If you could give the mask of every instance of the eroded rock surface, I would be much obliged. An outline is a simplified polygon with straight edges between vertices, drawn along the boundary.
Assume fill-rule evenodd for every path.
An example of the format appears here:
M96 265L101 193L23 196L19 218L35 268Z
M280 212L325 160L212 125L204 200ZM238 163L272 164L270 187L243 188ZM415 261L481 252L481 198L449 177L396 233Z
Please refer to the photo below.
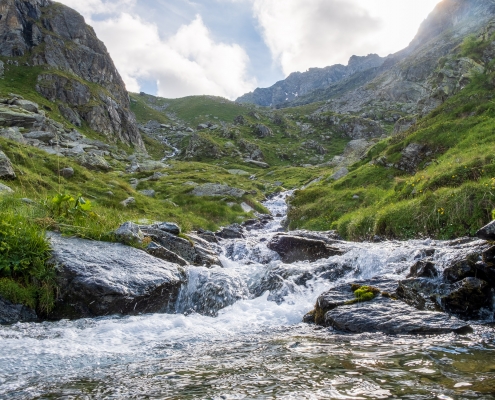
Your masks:
M135 248L115 243L108 243L72 238L66 238L53 234L49 238L52 249L52 261L57 267L57 280L59 291L54 310L48 315L51 319L92 317L116 314L131 315L143 313L168 312L172 310L181 286L185 281L185 273L178 265L163 261Z

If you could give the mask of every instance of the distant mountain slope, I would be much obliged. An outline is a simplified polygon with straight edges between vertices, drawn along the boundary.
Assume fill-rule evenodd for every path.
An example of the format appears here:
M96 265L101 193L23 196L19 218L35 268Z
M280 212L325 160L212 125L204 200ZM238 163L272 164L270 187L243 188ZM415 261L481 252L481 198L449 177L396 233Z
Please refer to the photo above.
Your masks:
M323 68L310 68L306 73L296 72L291 74L284 80L278 82L270 88L258 88L253 92L244 95L238 98L235 102L242 103L250 103L265 106L275 107L280 105L289 103L316 90L328 88L342 81L350 78L355 74L364 72L371 76L375 70L381 66L385 59L375 54L371 54L365 57L352 56L347 66L339 64Z
M134 117L130 110L129 98L124 83L104 45L97 37L93 29L85 23L84 18L74 10L61 4L45 0L1 0L0 8L0 56L8 64L21 67L43 66L42 72L38 75L36 90L48 100L59 103L60 114L76 126L86 122L90 128L114 140L144 148Z
M392 110L398 102L406 113L416 114L425 114L437 107L447 98L465 86L462 77L476 66L465 60L457 60L453 63L445 63L439 68L440 59L449 56L469 34L479 34L483 29L489 34L491 21L495 14L495 2L491 0L445 0L438 5L421 26L417 35L407 48L383 59L375 55L362 58L350 58L348 74L344 74L342 65L338 65L316 70L311 70L304 74L296 73L266 89L257 89L252 93L241 96L237 101L275 107L289 107L321 101L329 101L329 105L322 109L342 113L355 112ZM332 76L339 75L334 79L320 80L317 75L323 75L325 71L332 71ZM361 67L356 69L350 68L356 59ZM305 89L297 91L301 86ZM298 92L297 96L290 94Z

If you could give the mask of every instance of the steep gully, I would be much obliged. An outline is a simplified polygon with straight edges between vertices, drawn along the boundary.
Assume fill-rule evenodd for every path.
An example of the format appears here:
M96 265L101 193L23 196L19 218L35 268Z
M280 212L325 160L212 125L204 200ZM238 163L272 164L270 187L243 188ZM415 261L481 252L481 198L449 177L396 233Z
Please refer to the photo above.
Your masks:
M315 261L284 264L276 253L268 249L267 245L280 228L286 211L285 193L266 202L266 206L276 217L262 229L252 230L242 239L222 240L221 267L188 266L188 283L183 287L176 305L176 314L154 314L130 317L111 317L70 321L18 324L0 329L0 397L8 399L42 398L125 398L146 396L175 399L232 399L255 398L310 399L332 398L343 399L412 397L448 399L461 398L493 399L495 376L492 359L495 349L495 332L487 322L472 324L474 332L464 335L452 333L434 336L396 335L391 336L380 333L344 334L329 328L301 323L304 315L313 308L316 300L322 292L342 284L375 278L380 282L404 279L412 265L428 255L440 269L477 243L439 242L427 239L406 242L362 243L340 243L346 248L346 253Z

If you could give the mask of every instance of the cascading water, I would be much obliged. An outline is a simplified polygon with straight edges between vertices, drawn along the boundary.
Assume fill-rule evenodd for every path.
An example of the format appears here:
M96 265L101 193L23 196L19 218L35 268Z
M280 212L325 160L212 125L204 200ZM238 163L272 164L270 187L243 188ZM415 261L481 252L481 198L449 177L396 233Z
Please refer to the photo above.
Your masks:
M381 334L342 335L328 329L300 323L303 315L312 308L318 295L339 283L379 276L403 279L411 265L433 247L436 266L441 266L464 250L462 246L451 246L430 240L379 243L347 243L348 253L315 262L284 264L276 253L268 249L267 244L280 227L286 211L286 192L265 203L275 217L262 229L250 231L245 239L222 240L221 266L212 268L188 267L188 285L182 288L175 315L162 314L23 324L0 328L0 399L53 398L156 398L179 399L323 399L405 398L420 399L495 398L495 336L492 328L480 324L470 336L388 336Z

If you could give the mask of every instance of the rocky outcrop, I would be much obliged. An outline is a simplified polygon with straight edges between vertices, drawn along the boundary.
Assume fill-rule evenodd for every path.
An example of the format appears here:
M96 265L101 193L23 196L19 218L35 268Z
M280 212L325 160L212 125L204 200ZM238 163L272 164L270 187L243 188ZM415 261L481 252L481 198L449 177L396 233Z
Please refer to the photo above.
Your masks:
M57 273L56 278L59 289L55 307L48 317L52 319L92 317L116 314L131 315L156 312L167 312L172 310L181 286L185 281L185 273L178 265L166 262L152 256L141 250L115 243L108 243L51 235L50 242L52 249L52 262L56 267Z
M315 261L324 258L328 258L335 255L342 255L345 251L337 247L328 245L325 241L313 238L291 235L279 234L274 236L268 245L268 248L278 253L284 263L292 263L298 261Z
M38 320L38 317L35 311L25 306L18 304L14 304L0 296L0 325L17 323L18 322L33 322Z
M49 0L6 0L0 4L0 15L4 16L0 21L0 55L6 57L27 56L30 65L43 65L49 67L54 72L44 72L38 78L37 90L49 100L62 103L60 111L72 123L79 125L81 119L85 120L93 130L106 135L110 140L119 141L144 149L144 145L136 124L135 117L130 111L129 99L124 83L104 45L97 37L93 29L86 24L83 17L75 11L59 3L53 3ZM99 85L90 90L90 84Z
M15 179L16 177L15 170L14 172L13 166L9 158L1 151L0 152L0 179Z
M203 136L199 134L194 134L189 138L189 143L185 151L184 159L188 160L190 159L199 160L215 158L220 158L223 154L217 144L208 138Z
M208 183L195 187L189 194L200 197L207 196L217 197L220 196L230 196L240 198L246 194L246 191L236 188L231 187L227 185L219 184Z

